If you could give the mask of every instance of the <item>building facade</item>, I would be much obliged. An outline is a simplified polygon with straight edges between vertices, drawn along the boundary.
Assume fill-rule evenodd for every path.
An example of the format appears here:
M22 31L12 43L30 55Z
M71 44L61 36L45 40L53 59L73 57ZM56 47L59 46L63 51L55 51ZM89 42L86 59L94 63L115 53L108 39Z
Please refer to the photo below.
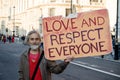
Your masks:
M33 29L38 30L42 35L42 18L52 16L56 16L63 15L61 16L65 17L72 13L76 13L90 10L94 10L104 8L106 8L106 0L0 0L0 32L1 34L10 35L20 36L25 35L31 30Z

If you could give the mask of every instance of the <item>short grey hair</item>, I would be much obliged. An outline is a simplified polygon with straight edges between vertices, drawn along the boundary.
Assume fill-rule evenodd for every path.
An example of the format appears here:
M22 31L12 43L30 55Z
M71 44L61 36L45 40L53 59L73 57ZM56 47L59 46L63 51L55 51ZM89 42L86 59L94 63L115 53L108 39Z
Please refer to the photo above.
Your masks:
M41 37L39 33L40 32L38 32L34 30L33 30L29 32L26 37L25 42L27 45L30 37L30 35L31 35L35 33L39 36L39 37L41 41Z

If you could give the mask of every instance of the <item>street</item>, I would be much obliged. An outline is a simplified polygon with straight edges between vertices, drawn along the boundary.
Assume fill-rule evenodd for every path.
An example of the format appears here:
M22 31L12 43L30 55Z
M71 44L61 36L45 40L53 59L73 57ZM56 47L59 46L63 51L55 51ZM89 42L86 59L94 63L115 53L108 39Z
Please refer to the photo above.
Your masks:
M73 60L67 67L64 71L63 73L59 74L53 74L53 80L120 80L120 59L115 61L113 60L109 60L103 59L100 57L89 57L85 58L78 58ZM0 42L0 80L18 80L18 73L19 59L21 54L27 47L25 46L21 43L9 43L11 44L7 43L5 44ZM104 56L107 57L108 57L108 56ZM60 62L62 61L57 61ZM112 55L108 55L110 56Z
M19 80L17 79L18 77L18 69L19 57L22 51L20 50L24 50L25 46L24 48L24 45L22 45L11 43L12 44L5 43L7 44L0 43L0 80Z

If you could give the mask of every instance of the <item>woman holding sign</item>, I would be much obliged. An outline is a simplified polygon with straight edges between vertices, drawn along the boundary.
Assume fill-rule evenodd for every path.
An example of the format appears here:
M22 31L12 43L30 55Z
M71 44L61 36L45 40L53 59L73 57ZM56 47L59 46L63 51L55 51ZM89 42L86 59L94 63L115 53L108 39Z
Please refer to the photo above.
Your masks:
M57 65L56 61L52 61L48 60L44 57L44 52L39 46L41 45L39 45L41 42L41 38L38 32L36 31L30 31L27 36L26 41L26 42L29 46L29 49L24 52L21 56L20 60L19 73L19 80L51 80L51 73L55 73L57 74L62 72L67 66L72 59L73 61L73 57L68 57L62 62L58 64Z

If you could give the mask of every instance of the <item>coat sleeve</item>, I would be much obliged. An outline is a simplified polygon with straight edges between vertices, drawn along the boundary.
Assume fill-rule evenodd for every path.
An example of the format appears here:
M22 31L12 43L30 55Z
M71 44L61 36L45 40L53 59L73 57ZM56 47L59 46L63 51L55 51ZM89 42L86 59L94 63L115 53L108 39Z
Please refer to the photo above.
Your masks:
M23 77L23 56L21 54L20 60L18 74L19 72L19 80L24 80Z
M58 62L54 61L47 60L47 69L52 73L58 74L64 71L64 70L67 66L69 63L70 62L62 62L58 64L56 63Z

